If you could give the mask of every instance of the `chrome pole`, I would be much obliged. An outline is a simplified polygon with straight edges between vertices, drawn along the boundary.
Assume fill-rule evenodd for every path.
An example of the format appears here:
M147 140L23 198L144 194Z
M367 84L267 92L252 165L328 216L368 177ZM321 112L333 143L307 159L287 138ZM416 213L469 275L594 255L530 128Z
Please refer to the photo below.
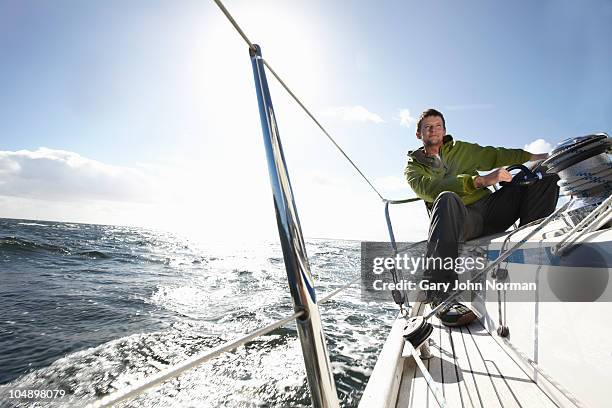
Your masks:
M273 108L260 47L255 45L249 51L253 69L261 122L278 228L290 290L293 299L295 311L305 310L305 315L301 318L296 319L297 327L302 349L313 407L338 407L339 403L317 304L316 296L296 207L293 195Z

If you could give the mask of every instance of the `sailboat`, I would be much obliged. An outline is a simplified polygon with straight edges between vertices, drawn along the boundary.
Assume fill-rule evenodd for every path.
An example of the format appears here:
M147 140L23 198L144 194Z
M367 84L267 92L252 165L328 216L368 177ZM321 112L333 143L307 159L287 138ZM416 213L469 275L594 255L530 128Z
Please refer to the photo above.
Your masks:
M612 161L609 154L612 142L606 133L575 137L561 142L538 170L523 168L513 181L518 184L532 182L548 172L558 174L562 192L569 198L549 217L503 233L466 242L461 250L486 256L488 266L461 274L463 281L482 284L453 293L469 302L479 318L466 328L444 327L419 299L408 304L409 295L400 294L395 301L401 306L360 402L360 407L574 407L602 407L610 405L607 401L612 369L609 347L612 329L607 323L611 310L612 288L608 288L612 249ZM392 205L413 202L419 199L389 200L384 198L264 59L260 47L252 43L220 1L214 0L248 45L252 66L280 240L295 314L241 338L195 356L180 364L165 369L149 379L90 404L94 407L109 407L143 392L186 371L292 321L296 320L313 407L338 407L339 403L318 306L343 288L322 299L318 299L309 265L266 75L269 70L384 201L391 242L395 244L388 208ZM505 284L536 283L535 290L526 291L522 298L512 299ZM394 244L395 253L402 253Z

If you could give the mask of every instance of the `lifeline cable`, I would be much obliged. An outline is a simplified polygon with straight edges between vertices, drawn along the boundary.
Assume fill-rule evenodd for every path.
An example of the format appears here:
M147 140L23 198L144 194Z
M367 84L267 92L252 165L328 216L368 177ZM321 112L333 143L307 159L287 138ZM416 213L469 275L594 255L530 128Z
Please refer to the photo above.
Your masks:
M142 381L111 394L87 405L87 408L101 408L112 407L120 402L134 397L157 385L161 384L191 369L201 365L203 363L224 353L230 351L278 328L294 320L303 316L304 311L300 310L292 315L253 332L245 336L219 346L200 354L195 355L177 364L160 371Z
M292 315L283 319L277 321L265 327L261 328L242 337L226 343L212 349L196 355L175 365L162 370L138 383L115 392L87 405L87 408L102 408L111 407L121 402L139 395L143 393L147 390L155 386L177 377L188 370L195 368L212 359L224 353L232 350L289 323L298 318L302 317L304 311L298 311ZM342 291L355 283L359 278L353 280L341 287L324 296L318 303L324 303Z

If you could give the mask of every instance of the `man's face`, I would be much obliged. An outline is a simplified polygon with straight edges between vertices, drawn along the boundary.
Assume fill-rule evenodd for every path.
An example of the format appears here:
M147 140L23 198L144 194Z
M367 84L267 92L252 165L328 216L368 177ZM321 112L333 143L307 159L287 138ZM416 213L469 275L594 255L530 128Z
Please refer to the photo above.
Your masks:
M424 118L421 124L421 128L416 133L417 138L422 140L425 146L434 146L441 145L446 132L445 129L442 118L438 116L429 116Z

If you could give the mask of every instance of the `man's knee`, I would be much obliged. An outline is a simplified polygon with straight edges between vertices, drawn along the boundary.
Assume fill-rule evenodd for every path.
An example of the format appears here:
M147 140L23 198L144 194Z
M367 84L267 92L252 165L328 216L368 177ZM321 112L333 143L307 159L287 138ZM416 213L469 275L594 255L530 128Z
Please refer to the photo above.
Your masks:
M432 219L441 216L445 215L449 215L458 217L465 214L467 210L460 197L456 193L448 191L446 191L439 194L433 204L431 214Z
M460 199L459 195L453 192L449 191L445 191L439 194L434 202L434 207L436 206L445 205L443 206L456 204L458 203L462 204L461 197Z

